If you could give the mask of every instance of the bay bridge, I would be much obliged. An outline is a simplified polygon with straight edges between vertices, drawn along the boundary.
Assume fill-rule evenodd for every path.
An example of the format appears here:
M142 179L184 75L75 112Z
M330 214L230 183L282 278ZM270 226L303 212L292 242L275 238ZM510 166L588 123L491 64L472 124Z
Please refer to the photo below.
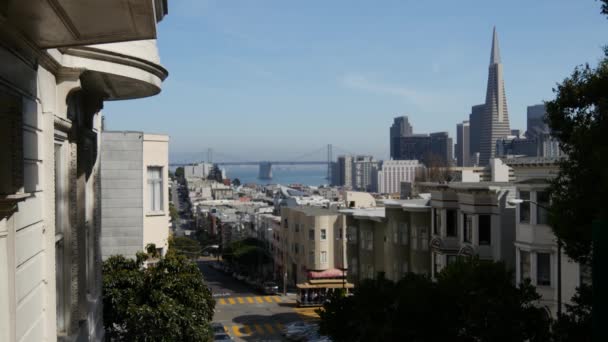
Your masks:
M207 155L206 162L224 166L258 165L259 168L258 179L272 179L272 166L277 165L327 165L327 179L331 179L332 172L331 167L333 160L333 151L335 147L331 144L322 147L308 153L284 160L269 160L259 161L243 159L217 152L210 148L207 149ZM201 158L193 157L188 160L179 162L171 162L170 165L175 167L191 165L198 162L202 162ZM319 157L319 153L326 153L326 160L308 160ZM221 160L213 161L213 153L223 158ZM342 149L336 148L338 151L345 152L344 154L352 154Z

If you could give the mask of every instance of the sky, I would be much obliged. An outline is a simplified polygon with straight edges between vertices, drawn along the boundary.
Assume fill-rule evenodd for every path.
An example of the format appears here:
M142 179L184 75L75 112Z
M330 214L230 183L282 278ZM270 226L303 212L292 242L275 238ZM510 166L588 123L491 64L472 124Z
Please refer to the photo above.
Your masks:
M177 162L206 159L207 148L213 149L213 160L326 160L325 146L332 143L335 155L342 153L370 154L380 159L389 158L389 128L395 116L407 115L416 133L448 131L455 141L456 124L467 119L472 105L484 103L493 26L498 33L511 128L525 129L526 107L553 98L553 88L582 63L596 64L603 54L602 47L608 44L608 19L600 14L600 3L593 0L524 0L350 1L303 1L169 0L169 13L158 26L158 44L162 65L170 72L159 95L143 99L106 102L104 109L106 128L113 130L133 130L170 135L170 161Z

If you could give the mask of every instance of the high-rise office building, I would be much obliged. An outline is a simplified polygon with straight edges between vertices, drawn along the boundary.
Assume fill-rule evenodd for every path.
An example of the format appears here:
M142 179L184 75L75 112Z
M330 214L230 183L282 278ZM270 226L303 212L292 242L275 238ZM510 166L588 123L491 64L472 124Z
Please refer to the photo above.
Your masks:
M365 156L354 156L352 166L352 188L358 190L362 191L375 192L377 183L376 179L379 166L379 162L374 160L373 156Z
M457 137L457 142L455 146L455 153L457 161L457 166L470 166L470 125L469 121L464 121L461 123L457 124L457 128L456 133Z
M429 134L430 140L430 153L436 160L442 164L451 165L453 162L453 140L449 137L448 132L438 132Z
M398 146L398 154L392 157L395 160L415 160L424 161L428 156L430 152L431 144L431 137L427 134L414 134L407 136L398 138L399 143Z
M510 135L510 130L507 104L504 85L502 64L501 61L496 30L494 27L488 78L485 107L485 110L481 120L480 145L480 156L479 161L481 165L487 165L490 159L494 158L496 150L495 148L497 139L506 137Z
M353 157L349 155L343 155L338 157L337 161L338 171L338 185L347 188L352 188L352 169Z
M535 137L540 134L549 133L549 129L548 125L544 121L544 117L546 113L544 104L538 104L538 105L527 106L527 128L526 135L530 138Z
M394 118L394 122L390 128L390 157L393 159L398 159L400 144L399 138L409 136L413 134L413 129L411 125L407 116L402 116Z
M481 129L481 119L485 109L485 104L481 104L472 106L471 113L469 116L469 147L470 165L473 166L478 164L478 160L480 149L481 140L480 135Z

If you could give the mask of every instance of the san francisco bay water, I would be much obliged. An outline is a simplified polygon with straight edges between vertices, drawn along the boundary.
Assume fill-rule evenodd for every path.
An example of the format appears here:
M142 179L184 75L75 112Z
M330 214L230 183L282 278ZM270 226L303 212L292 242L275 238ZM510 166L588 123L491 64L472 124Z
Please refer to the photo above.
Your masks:
M242 184L250 183L263 184L280 184L284 185L295 184L300 184L312 186L317 186L329 183L326 179L327 174L327 170L325 166L294 166L272 166L273 179L265 180L258 179L258 173L259 171L257 166L225 166L227 177L231 179L238 178Z

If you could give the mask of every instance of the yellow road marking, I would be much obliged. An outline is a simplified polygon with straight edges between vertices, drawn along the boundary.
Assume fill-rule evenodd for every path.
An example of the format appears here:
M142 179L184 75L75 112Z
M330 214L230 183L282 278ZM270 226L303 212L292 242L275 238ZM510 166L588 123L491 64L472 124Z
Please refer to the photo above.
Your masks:
M263 303L263 301L261 297L257 296L255 298L258 303Z
M231 304L235 304L236 303L233 298L228 298L228 302Z
M260 334L264 334L264 329L258 324L254 324L254 327L257 333Z
M252 297L247 297L247 301L250 303L254 303L254 301Z
M237 300L240 304L244 304L244 302L243 298L239 297L238 296Z
M280 303L282 301L280 297L275 296L270 298L274 299L275 302Z
M269 296L265 296L264 299L266 302L271 303L272 303L272 301L270 297Z
M235 336L240 337L242 336L242 332L241 334L240 329L239 327L235 325L236 326L232 326L232 329L235 335Z
M226 303L225 299L221 298L220 300L219 298L219 304L223 305L227 304Z
M274 330L271 324L267 323L265 323L264 326L268 332L269 334L273 334L274 332Z

